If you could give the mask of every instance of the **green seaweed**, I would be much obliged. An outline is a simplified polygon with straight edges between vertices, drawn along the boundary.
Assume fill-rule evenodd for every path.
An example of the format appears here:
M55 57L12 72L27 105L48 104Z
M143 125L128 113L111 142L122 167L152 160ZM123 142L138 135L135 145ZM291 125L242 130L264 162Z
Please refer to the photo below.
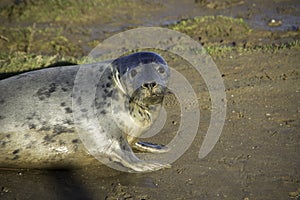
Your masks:
M38 23L53 22L62 22L67 23L86 22L95 20L99 17L98 12L105 12L106 9L113 9L126 2L119 0L94 0L90 1L76 0L43 0L33 1L25 0L16 2L11 5L4 7L0 8L0 17L8 17L10 20L18 22L29 21L34 21ZM110 15L106 15L108 19Z
M211 42L220 42L221 40L225 40L234 36L236 39L247 36L251 31L247 24L245 23L243 19L238 19L230 17L222 16L205 16L203 17L196 17L192 19L181 20L181 21L174 25L168 27L172 29L186 34L190 36L194 39L200 42L209 40Z
M40 55L32 54L24 52L13 52L15 53L7 54L0 54L0 73L22 72L23 71L33 70L46 67L54 64L58 62L67 62L79 64L87 63L88 62L88 58L84 57L80 58L79 59L74 57L69 56L65 56L57 55L59 54L49 56L45 55Z
M13 52L15 53L6 54L0 53L0 73L20 72L42 68L52 65L58 62L68 62L72 63L81 64L90 63L95 61L88 57L82 57L78 58L71 56L63 56L58 54L52 55L38 55L30 53L22 52ZM206 51L213 57L223 56L233 52L242 53L251 53L259 51L264 52L275 52L286 49L292 49L296 50L296 49L300 50L300 41L297 40L292 42L286 43L279 45L268 45L258 46L254 48L230 47L214 47L216 46L205 47Z

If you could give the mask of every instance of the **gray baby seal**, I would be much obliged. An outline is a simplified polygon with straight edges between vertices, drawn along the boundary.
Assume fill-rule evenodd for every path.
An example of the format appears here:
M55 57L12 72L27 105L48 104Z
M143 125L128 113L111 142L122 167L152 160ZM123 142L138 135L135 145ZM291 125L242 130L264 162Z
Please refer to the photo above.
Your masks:
M137 139L141 133L149 128L158 114L165 93L170 71L165 61L160 55L150 52L140 52L118 58L112 62L105 62L83 65L79 65L49 68L34 71L17 75L0 81L0 167L17 168L49 168L70 167L90 163L93 157L105 159L117 166L124 167L131 171L141 172L158 170L167 166L163 164L143 161L136 157L132 150L132 147L142 151L159 153L167 151L167 147L139 141ZM78 123L89 123L92 119L88 113L90 108L98 120L99 129L95 130L88 125L88 129L81 129L77 127ZM99 78L93 88L88 85L88 81L94 77ZM86 103L86 97L94 94L92 104ZM80 70L93 72L85 73L85 77L80 77ZM91 129L95 137L88 135ZM96 77L97 73L102 76Z

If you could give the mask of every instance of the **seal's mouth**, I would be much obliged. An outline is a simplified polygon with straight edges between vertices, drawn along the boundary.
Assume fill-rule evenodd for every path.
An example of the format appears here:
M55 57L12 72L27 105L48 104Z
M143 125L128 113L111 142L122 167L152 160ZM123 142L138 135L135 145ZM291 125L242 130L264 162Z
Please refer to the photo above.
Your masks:
M166 88L164 86L160 85L155 85L155 87L146 87L142 86L137 89L132 95L130 99L131 102L134 103L143 108L146 108L152 105L157 105L162 103L163 101L164 96L166 92Z

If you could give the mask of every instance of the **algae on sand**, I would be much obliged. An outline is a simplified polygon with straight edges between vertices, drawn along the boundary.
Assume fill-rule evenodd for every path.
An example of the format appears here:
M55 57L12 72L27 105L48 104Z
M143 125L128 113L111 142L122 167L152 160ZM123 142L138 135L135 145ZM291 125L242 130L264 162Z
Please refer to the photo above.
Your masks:
M120 0L94 0L90 1L72 0L43 0L33 1L25 0L23 1L16 1L9 5L5 6L0 9L0 17L9 18L9 20L17 22L34 21L39 23L54 22L59 22L72 23L85 22L92 21L99 17L99 12L104 12L108 9L113 9L121 4L123 2Z
M231 17L221 16L206 16L202 17L196 17L192 19L183 20L178 23L174 25L168 27L172 29L186 34L190 36L197 41L204 45L209 42L211 44L215 44L215 43L219 44L221 43L225 44L235 39L245 38L251 31L247 24L245 23L243 19L236 19Z

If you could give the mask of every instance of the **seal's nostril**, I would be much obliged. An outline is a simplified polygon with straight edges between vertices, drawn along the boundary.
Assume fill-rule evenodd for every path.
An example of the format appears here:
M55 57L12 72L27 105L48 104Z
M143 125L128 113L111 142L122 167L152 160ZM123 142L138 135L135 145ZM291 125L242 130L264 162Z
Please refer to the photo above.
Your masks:
M156 82L152 82L151 84L150 82L150 86L153 88L157 86L157 83Z
M153 88L157 86L157 83L155 82L152 82L148 83L144 83L143 86L144 88L148 88L149 89Z

